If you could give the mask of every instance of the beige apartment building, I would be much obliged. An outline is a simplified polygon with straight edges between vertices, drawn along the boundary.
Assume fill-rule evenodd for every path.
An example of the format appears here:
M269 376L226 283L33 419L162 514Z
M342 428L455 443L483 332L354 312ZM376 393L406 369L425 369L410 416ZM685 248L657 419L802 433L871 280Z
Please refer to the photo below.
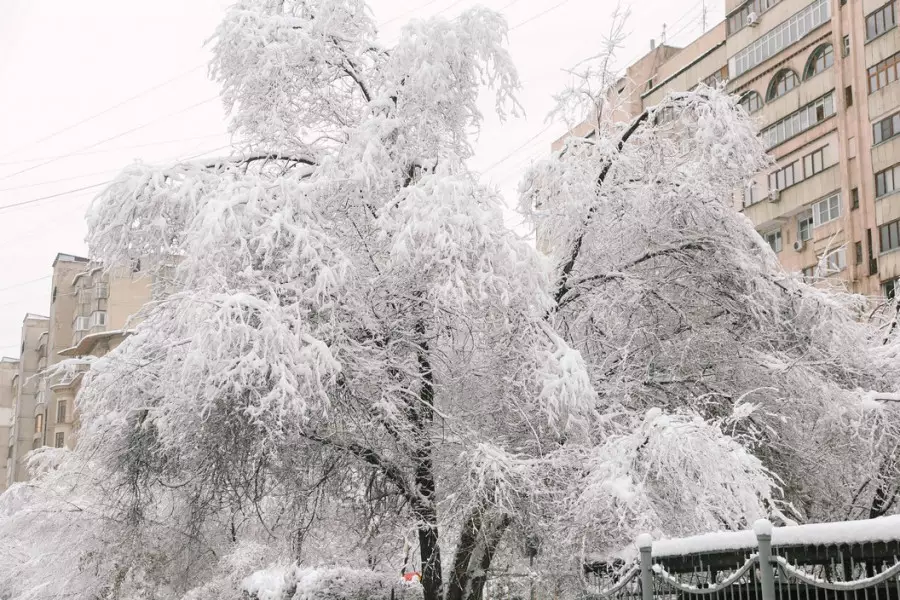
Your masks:
M46 342L49 318L41 315L25 314L21 331L21 347L15 375L11 378L10 389L13 399L13 419L9 434L6 470L7 478L7 487L14 482L27 479L25 455L34 448L34 433L39 430L43 432L43 418L36 418L36 408L41 386L37 375L46 364Z
M764 143L777 164L735 196L735 207L746 214L777 254L785 269L813 278L830 277L843 279L851 290L868 295L884 294L892 298L900 272L900 81L900 30L897 26L898 0L725 0L726 19L683 48L660 45L630 66L613 93L623 100L618 119L629 119L660 102L669 91L689 90L701 82L727 81L726 90L739 96L741 105L757 120ZM583 136L592 129L587 123L571 132Z
M12 411L5 484L27 480L26 455L30 450L45 446L73 448L77 429L77 410L75 398L86 367L47 370L65 359L91 356L100 357L119 344L134 323L134 317L151 298L152 278L140 270L140 264L136 263L130 267L106 270L82 257L59 253L53 263L51 298L49 317L27 316L23 328L21 355L17 362L12 359L4 359L16 364L16 374L7 381L2 376L4 363L0 363L0 408L4 398L10 397Z
M13 423L14 390L13 383L16 378L18 370L18 360L6 357L0 357L0 448L7 448L11 450L10 442ZM7 467L7 460L1 460L0 465L0 493L6 489L8 476Z

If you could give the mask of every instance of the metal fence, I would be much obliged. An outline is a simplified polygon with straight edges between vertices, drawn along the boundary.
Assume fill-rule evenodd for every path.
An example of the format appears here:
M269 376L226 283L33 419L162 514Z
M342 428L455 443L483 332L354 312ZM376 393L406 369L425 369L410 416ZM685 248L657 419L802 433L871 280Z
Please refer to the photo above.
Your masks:
M840 536L813 544L803 543L772 544L771 526L764 523L743 547L721 550L654 553L650 537L638 538L640 557L631 564L607 565L592 570L597 578L596 597L615 600L900 600L900 539L881 541L844 540Z

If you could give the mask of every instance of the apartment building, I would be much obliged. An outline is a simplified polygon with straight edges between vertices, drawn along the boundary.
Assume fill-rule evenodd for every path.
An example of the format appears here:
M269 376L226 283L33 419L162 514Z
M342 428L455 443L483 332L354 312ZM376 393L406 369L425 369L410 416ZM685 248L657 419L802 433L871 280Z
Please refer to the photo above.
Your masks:
M139 262L125 268L104 269L85 258L66 254L58 254L52 265L50 317L27 316L23 325L21 356L18 360L3 359L17 366L14 375L3 379L3 362L0 366L0 417L4 399L9 397L12 414L7 443L8 453L6 484L28 479L24 456L31 450L44 446L73 448L77 429L77 410L75 399L85 369L81 367L61 369L50 368L66 359L87 356L100 357L118 345L127 335L137 313L151 298L152 278L140 270ZM0 428L0 442L4 433Z
M65 313L65 318L72 324L67 332L69 337L60 339L60 348L56 353L56 360L89 356L101 357L117 346L127 336L129 327L134 325L134 317L151 298L153 289L151 277L140 271L139 263L127 268L117 268L106 271L95 264L77 274L70 281L74 310ZM53 378L49 383L53 399L51 433L52 444L56 447L74 448L77 421L75 399L86 367L80 367Z
M854 292L893 297L900 273L900 162L900 30L897 26L899 0L725 0L726 19L682 49L660 46L629 67L619 86L610 93L625 99L622 118L632 118L646 108L658 104L669 91L689 90L700 82L727 81L726 90L739 96L741 105L757 120L765 146L775 160L775 167L736 193L735 208L745 213L777 254L785 269L812 277L842 278ZM591 127L586 124L570 133L583 136Z
M10 441L12 432L14 399L13 390L13 383L18 371L18 360L6 357L0 357L0 448L11 450ZM0 461L0 493L6 489L8 477L8 459L12 457L8 455L7 459Z
M46 364L46 345L49 317L29 313L24 316L21 332L21 347L15 375L11 378L10 389L13 399L13 419L9 434L7 460L7 487L14 482L27 479L26 454L41 443L36 441L36 432L43 432L43 418L37 414L36 409L38 397L41 389L38 373Z

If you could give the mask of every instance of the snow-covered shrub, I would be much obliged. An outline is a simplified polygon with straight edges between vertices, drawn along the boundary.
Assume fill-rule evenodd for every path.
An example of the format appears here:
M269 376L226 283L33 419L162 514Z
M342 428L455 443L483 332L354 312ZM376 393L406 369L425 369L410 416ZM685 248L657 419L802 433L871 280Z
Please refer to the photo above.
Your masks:
M286 567L274 567L255 572L243 580L242 588L252 600L421 600L423 590L419 584L402 582L400 576L382 572L344 568L304 568L293 566Z

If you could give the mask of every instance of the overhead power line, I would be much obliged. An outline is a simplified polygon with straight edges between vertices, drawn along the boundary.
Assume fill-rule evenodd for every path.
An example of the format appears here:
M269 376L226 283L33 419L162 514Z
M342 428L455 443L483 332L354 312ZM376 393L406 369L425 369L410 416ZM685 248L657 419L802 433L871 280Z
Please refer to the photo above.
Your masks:
M560 7L569 2L569 0L561 0L561 1L539 13L534 15L515 25L508 30L513 31L543 16Z
M35 203L45 200L56 198L92 189L106 185L110 183L110 181L103 181L90 185L40 197L24 201L4 205L0 205L0 213L4 210Z
M81 187L43 196L36 198L4 205L0 205L0 212L9 209L32 204L43 201L62 197L97 188L112 183L113 180L104 180L96 183ZM180 160L185 161L201 157L204 155L230 147L230 144L197 153Z
M75 123L62 128L34 141L19 147L14 150L0 155L0 157L4 157L14 154L23 148L44 142L63 133L67 132L95 119L121 107L145 95L172 83L188 75L205 66L205 63L195 66L190 69L142 91L111 106L87 117Z
M181 114L214 100L219 99L217 95L191 105L187 107L167 114L132 128L89 145L79 148L74 152L79 152L93 148L150 126L168 118ZM46 166L72 155L72 153L60 156L20 170L6 176L0 177L0 181L8 179L32 170Z
M0 287L0 292L10 290L30 284L35 283L49 279L52 275L47 275L36 279L20 282L1 288Z
M198 136L169 140L163 140L108 149L93 150L82 152L77 152L59 155L36 157L14 161L0 162L0 166L10 166L54 159L60 159L98 154L120 152L133 149L166 145L224 136L228 133L222 132Z

